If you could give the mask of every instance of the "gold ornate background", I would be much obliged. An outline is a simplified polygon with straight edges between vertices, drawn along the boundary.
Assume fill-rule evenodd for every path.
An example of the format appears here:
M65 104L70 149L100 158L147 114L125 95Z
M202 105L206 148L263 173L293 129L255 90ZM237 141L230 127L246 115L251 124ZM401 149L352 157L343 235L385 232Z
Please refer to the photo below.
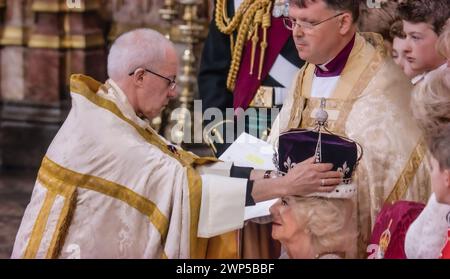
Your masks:
M148 27L155 29L169 37L176 45L182 65L179 75L181 80L189 80L194 82L179 83L180 101L172 103L171 108L182 106L189 108L196 94L195 76L201 49L201 42L205 36L212 11L212 0L55 0L0 0L0 167L34 167L38 166L44 152L65 118L70 107L68 84L70 75L74 73L86 74L100 81L106 81L106 62L108 47L118 35L133 28ZM161 118L155 121L154 126L164 132L167 116L170 111L166 111ZM77 7L69 6L68 2L81 4Z

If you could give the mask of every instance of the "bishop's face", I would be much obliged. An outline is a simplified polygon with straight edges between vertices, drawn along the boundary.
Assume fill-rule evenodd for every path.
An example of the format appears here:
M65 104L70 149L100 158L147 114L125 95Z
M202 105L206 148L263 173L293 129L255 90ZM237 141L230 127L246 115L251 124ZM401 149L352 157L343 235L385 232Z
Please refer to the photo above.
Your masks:
M327 7L326 3L322 1L313 2L309 1L306 8L302 8L292 5L289 9L289 17L299 24L293 24L293 38L300 58L312 64L323 64L334 58L336 51L336 45L340 38L339 21L341 17L339 13Z

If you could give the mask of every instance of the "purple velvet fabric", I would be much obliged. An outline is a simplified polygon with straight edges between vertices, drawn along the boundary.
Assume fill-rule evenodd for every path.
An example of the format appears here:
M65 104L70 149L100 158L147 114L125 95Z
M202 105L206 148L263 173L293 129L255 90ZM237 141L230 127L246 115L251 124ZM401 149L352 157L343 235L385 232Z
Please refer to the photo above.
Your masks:
M316 66L316 71L315 73L317 77L333 77L340 76L347 62L352 50L354 46L356 35L352 38L352 39L333 60L326 64L325 66L328 70L329 71L325 71Z
M299 163L313 156L314 156L319 135L318 132L307 130L291 130L280 135L279 140L279 169L286 173L293 163ZM356 166L358 156L356 143L345 139L336 135L322 133L321 150L323 163L331 163L334 165L333 169L338 171L338 168L342 168L345 174L344 179L350 179ZM344 167L346 164L347 168Z
M384 259L406 259L404 248L405 239L406 233L409 227L422 211L425 205L421 203L408 201L399 201L391 205L385 205L377 217L369 245L379 245L381 236L385 230L389 229L391 237L389 244L384 254ZM368 251L369 255L375 251ZM388 226L392 219L390 227Z

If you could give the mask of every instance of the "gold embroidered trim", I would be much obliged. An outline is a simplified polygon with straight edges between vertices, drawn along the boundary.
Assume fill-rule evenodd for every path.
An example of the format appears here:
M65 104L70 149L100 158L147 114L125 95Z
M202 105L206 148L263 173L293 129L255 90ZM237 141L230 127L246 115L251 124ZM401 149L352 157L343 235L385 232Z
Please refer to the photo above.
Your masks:
M197 172L192 168L188 168L187 171L189 192L190 214L190 250L191 258L198 259L204 258L207 250L208 240L206 239L202 239L197 237L198 233L198 223L200 211L201 196L202 192L201 188L202 182L201 178Z
M102 84L88 77L81 75L73 75L71 79L71 92L83 96L96 105L109 111L136 129L139 134L151 144L155 146L167 155L175 159L187 169L190 205L190 212L191 216L190 221L190 247L191 257L196 258L202 258L205 254L207 244L207 240L197 238L198 224L202 187L201 189L202 182L200 177L193 168L196 165L202 165L213 162L217 162L217 159L208 157L199 157L191 153L177 148L177 154L170 151L166 143L161 140L160 137L150 130L142 128L132 121L124 116L119 109L113 102L103 98L96 94ZM163 257L168 257L164 253Z
M201 165L218 161L217 159L210 157L203 157L201 158L191 153L181 149L177 149L177 154L176 154L170 150L165 142L161 140L159 136L153 131L149 129L144 129L126 117L122 113L115 103L96 94L97 90L102 86L102 84L86 76L80 75L72 75L71 80L71 92L80 95L84 97L96 105L109 111L133 127L146 141L155 146L168 156L175 159L184 166Z
M24 254L23 258L28 259L32 259L36 257L39 248L44 234L47 223L52 207L57 195L53 191L48 191L47 194L37 218L32 231L28 245Z
M47 252L46 259L54 259L58 257L64 245L64 240L67 235L69 227L71 223L73 215L76 205L77 194L76 187L69 185L64 185L64 188L67 189L70 194L63 197L65 198L64 205L60 214L59 219L51 240L49 248Z
M417 170L421 164L423 160L426 153L426 146L424 140L421 140L416 147L412 153L405 167L392 190L384 203L392 203L399 200L403 198L409 187L415 175Z
M302 113L300 113L304 108L306 100L302 95L303 81L305 77L307 68L308 68L310 64L306 63L301 69L295 86L294 99L292 107L289 121L288 128L289 129L297 128L301 121ZM282 132L286 132L284 131L279 131Z
M367 67L363 72L355 85L352 90L348 98L348 101L344 103L344 105L341 110L341 114L339 118L335 124L336 133L340 134L345 135L345 124L347 121L349 115L352 110L353 106L357 99L363 92L373 78L383 65L384 65L385 57L380 51L376 51L371 61Z
M48 188L51 192L64 194L70 187L66 187L66 185L70 185L73 187L77 187L94 191L122 201L136 209L143 214L149 217L150 221L154 225L161 235L162 243L164 243L168 232L168 220L157 207L154 203L126 187L110 181L89 175L84 175L65 168L52 161L46 156L43 160L39 173L38 178L42 183L44 187Z
M380 49L376 47L373 56L369 61L354 85L351 92L342 103L341 101L339 109L340 113L339 118L335 121L330 121L330 125L328 128L334 133L342 135L346 135L345 130L345 124L355 102L384 63L385 54ZM307 94L305 87L311 87L310 82L305 86L304 80L306 75L307 76L313 75L314 65L306 64L299 75L298 81L297 81L293 108L290 117L289 128L297 128L300 126L305 128L309 128L315 125L307 126L316 122L311 117L311 113L314 107L310 107L311 103L320 103L314 98L306 98ZM365 37L369 35L363 33L361 38L361 36L357 34L354 49L362 48L360 41L364 43ZM349 59L359 54L351 52ZM340 101L337 99L327 99L333 102ZM328 102L326 107L329 107ZM356 56L354 59L358 59ZM343 73L345 74L345 68ZM338 83L338 89L340 84Z

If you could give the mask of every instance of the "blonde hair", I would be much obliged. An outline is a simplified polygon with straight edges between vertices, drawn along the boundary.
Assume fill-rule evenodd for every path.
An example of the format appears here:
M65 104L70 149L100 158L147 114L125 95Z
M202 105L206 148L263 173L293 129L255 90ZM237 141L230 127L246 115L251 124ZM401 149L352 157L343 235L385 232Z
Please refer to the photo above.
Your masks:
M446 27L445 25L444 30L440 36L437 43L437 46L439 53L445 57L450 60L450 18L447 22Z
M412 96L412 110L415 118L420 126L424 131L425 136L442 124L449 123L450 119L450 69L447 68L443 70L436 70L430 73L423 82L423 84L419 84L415 89Z
M450 168L450 80L450 67L443 70L437 70L430 73L428 78L426 78L423 85L419 85L417 89L413 92L412 105L413 114L419 125L423 131L428 144L429 150L443 168Z
M295 197L295 202L293 208L298 222L305 224L305 229L310 231L313 247L320 253L345 252L347 257L351 252L352 243L356 241L356 233L351 225L351 221L353 213L353 201L349 199L333 199L318 197Z

